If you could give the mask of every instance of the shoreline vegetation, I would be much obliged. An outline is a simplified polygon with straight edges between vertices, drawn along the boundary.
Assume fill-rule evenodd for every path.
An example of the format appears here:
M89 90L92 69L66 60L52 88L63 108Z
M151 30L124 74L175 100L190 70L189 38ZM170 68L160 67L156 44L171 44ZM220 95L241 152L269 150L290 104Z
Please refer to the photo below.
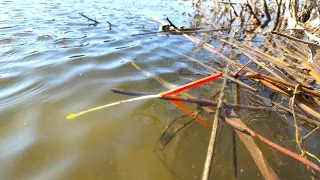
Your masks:
M202 180L209 180L211 171L216 141L221 140L216 137L220 127L219 123L228 124L232 129L232 135L235 140L236 134L248 150L260 172L265 179L279 179L276 172L271 166L255 141L260 141L300 162L306 166L311 179L319 179L320 165L319 157L308 150L308 146L304 143L312 134L317 132L320 126L320 2L313 0L277 0L273 1L263 0L250 0L238 2L234 1L212 1L208 2L199 0L190 4L196 9L197 15L188 28L180 27L168 18L164 21L147 14L143 14L160 24L159 31L135 35L149 35L163 33L167 35L181 35L195 44L196 50L204 49L225 64L218 68L206 64L190 55L183 54L175 50L168 50L178 55L183 56L196 63L212 74L223 71L223 80L218 100L199 99L185 93L177 95L173 94L165 97L160 95L156 97L170 102L183 111L195 121L202 122L191 110L184 106L182 102L197 104L206 112L212 115L212 122L210 122L211 134L202 176ZM271 141L254 131L239 115L237 109L256 111L275 112L287 115L286 121L290 121L294 126L294 133L295 149L283 147ZM189 125L191 121L183 124L174 121L163 130L159 140L159 148L155 148L155 152L159 155L177 134ZM234 98L234 102L228 102L226 92L235 92L234 96L238 97L245 93L268 102L271 106L259 106L246 104ZM170 91L175 86L153 74L145 71L132 61L132 65L138 70L156 80ZM277 99L272 101L264 96L257 87L257 83L283 99L280 103ZM115 93L132 96L151 96L156 94L142 92L133 92L129 90L111 89ZM233 175L236 180L238 176L236 145L233 140ZM244 62L230 57L235 52L239 53L248 60ZM82 16L91 21L96 25L101 23L88 17L82 13L78 13ZM223 47L215 47L212 42L219 42ZM165 158L158 157L167 165ZM204 36L210 36L209 40L205 40ZM112 25L108 21L110 30ZM207 126L206 122L202 125Z

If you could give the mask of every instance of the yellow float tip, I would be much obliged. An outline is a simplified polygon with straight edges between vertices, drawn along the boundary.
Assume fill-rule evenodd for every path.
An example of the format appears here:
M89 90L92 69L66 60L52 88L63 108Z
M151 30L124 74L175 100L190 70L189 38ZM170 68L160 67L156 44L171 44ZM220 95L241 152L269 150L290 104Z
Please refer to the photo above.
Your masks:
M71 114L67 116L68 121L69 120L75 118L77 116L75 114Z

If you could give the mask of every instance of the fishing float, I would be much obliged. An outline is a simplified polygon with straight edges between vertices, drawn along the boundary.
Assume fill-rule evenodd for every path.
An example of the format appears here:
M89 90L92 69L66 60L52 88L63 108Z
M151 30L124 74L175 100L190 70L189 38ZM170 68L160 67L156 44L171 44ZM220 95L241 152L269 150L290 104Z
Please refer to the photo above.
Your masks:
M200 85L217 79L223 76L223 75L220 71L219 73L208 76L203 78L186 84L158 94L151 95L147 95L134 98L125 100L122 100L108 104L104 105L77 113L68 115L67 118L68 120L73 119L84 114L95 111L105 108L113 106L118 105L125 103L136 101L147 99L151 99L164 97L176 94L186 90Z

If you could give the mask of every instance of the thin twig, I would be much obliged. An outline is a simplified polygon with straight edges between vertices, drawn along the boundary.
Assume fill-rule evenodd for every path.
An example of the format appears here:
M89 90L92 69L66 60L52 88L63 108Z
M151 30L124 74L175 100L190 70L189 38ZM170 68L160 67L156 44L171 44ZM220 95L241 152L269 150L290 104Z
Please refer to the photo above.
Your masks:
M146 35L150 34L165 33L174 33L178 34L180 33L181 34L185 33L190 34L188 33L193 34L199 33L210 32L219 31L223 31L228 30L224 28L220 29L204 30L200 30L200 28L196 28L194 29L183 29L179 31L182 31L178 33L177 31L175 30L159 31L151 32L136 34L131 35L131 36L135 36Z
M175 30L179 30L179 28L172 23L168 17L165 19L169 22L170 26L172 26Z
M309 137L312 133L319 129L319 126L318 126L315 128L302 138L302 140L304 140Z
M83 12L79 13L79 14L89 20L94 22L95 24L99 24L99 22L94 19L91 18L83 14Z
M309 45L313 46L320 47L320 46L319 44L308 41L302 40L292 36L282 33L275 31L271 31L272 34L274 34L285 37L291 40L303 43Z
M244 2L227 2L219 1L216 3L225 4L231 5L236 4L234 5L239 4L248 4Z
M202 180L208 180L210 175L211 167L212 163L216 137L218 124L219 116L221 109L223 105L223 100L225 95L224 91L226 86L227 81L226 77L223 82L222 87L220 93L219 101L217 106L217 110L216 110L213 123L212 128L208 149L204 166L204 168L202 176Z
M112 30L112 26L113 26L108 20L107 22L109 25L109 30Z
M238 77L240 72L252 62L252 59L251 59L244 65L242 66L244 67L242 67L235 73L234 77L237 78Z

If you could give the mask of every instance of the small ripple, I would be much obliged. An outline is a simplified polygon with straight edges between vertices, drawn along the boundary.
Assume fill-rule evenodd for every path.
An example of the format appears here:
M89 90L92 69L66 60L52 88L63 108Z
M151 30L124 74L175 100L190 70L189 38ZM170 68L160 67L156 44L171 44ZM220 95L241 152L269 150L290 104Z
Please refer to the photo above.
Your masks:
M108 40L105 40L102 42L106 43L116 41L116 39L112 39Z
M14 28L19 26L17 25L13 25L15 26L8 26L0 27L0 30L9 29Z
M68 57L70 58L75 58L84 57L86 55L75 55L73 56Z
M136 44L132 44L134 45L130 45L119 47L114 48L116 49L125 49L136 46Z
M12 134L9 138L5 139L2 143L1 150L1 156L6 157L14 156L19 153L24 151L26 149L32 145L32 139L31 142L27 139L31 139L35 138L31 135L33 134L23 134L23 136L19 135L21 134ZM22 137L24 138L22 140L21 136Z
M39 41L48 41L53 39L54 38L50 35L42 35L38 36L36 40Z
M14 40L11 38L6 38L4 39L0 39L0 44L5 44L3 45L7 44L11 44Z
M38 78L34 78L27 80L18 81L18 78L10 80L7 80L7 82L10 81L10 83L3 86L0 91L0 109L15 107L16 107L24 103L28 103L31 101L35 101L40 98L36 98L36 96L45 91L47 88L44 83L40 81L40 77Z
M73 43L73 39L66 38L62 38L57 40L56 41L55 39L54 44L59 45L67 45Z

